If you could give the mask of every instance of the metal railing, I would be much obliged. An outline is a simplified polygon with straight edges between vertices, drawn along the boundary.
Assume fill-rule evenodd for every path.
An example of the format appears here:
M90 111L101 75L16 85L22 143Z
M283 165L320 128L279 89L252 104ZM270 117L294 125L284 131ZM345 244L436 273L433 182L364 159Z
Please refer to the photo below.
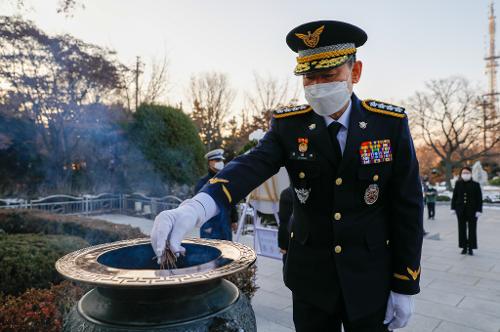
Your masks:
M111 213L119 213L144 217L152 219L163 210L175 208L183 201L177 197L170 195L162 197L149 197L139 193L127 194L118 194L105 193L97 195L84 195L80 196L58 195L53 195L33 200L11 199L0 199L0 209L36 209L52 213L85 215Z

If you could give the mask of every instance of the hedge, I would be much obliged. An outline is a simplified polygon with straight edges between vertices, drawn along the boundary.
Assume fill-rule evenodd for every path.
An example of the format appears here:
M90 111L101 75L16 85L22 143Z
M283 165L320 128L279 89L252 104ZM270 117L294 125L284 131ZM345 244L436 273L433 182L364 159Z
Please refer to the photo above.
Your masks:
M442 202L444 201L445 202L451 201L451 198L445 195L438 195L436 199L437 201Z
M83 239L91 245L94 245L111 242L128 239L143 237L145 236L138 228L127 225L123 225L115 224L105 221L76 216L72 216L51 214L41 211L35 210L9 209L0 210L0 229L9 234L23 234L30 233L77 236Z
M3 233L0 237L0 274L1 286L0 291L7 294L17 295L29 288L47 288L52 284L58 283L63 280L54 267L55 262L64 255L71 252L89 246L88 242L78 237L58 235L18 234L8 235Z

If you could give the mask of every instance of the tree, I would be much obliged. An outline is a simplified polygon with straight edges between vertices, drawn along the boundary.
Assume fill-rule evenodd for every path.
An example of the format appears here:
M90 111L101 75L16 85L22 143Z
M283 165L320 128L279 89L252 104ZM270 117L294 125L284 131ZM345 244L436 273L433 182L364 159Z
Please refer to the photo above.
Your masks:
M229 128L229 134L224 139L224 148L229 159L231 159L240 154L244 148L249 142L248 136L257 129L267 130L271 121L272 111L280 107L296 104L298 99L298 87L292 88L288 80L280 81L276 78L269 75L265 77L254 72L254 91L246 94L245 99L246 108L241 111L242 117L241 122L236 121L234 117L228 122Z
M138 58L136 63L132 67L135 69L131 69L125 72L122 78L124 88L122 91L126 107L130 113L135 107L136 92L139 106L142 103L151 104L167 103L167 96L170 86L169 61L166 55L160 60L154 58L151 61L151 67L146 78L143 70L144 64Z
M192 103L193 109L191 116L198 128L201 139L207 151L221 146L223 140L222 133L225 126L225 121L235 96L234 91L230 88L227 76L221 73L211 72L191 77L189 92L189 98Z
M91 105L113 100L122 88L122 75L127 69L116 60L114 52L82 41L68 35L50 37L30 22L14 17L0 17L0 83L3 89L0 107L1 112L21 115L34 123L38 141L47 163L47 169L51 171L54 177L49 181L57 187L67 183L73 174L72 165L84 137L77 134L80 129L79 119L85 116L85 111Z
M7 196L16 196L22 193L26 193L31 194L36 191L36 187L43 177L43 173L40 167L40 156L37 151L36 144L35 126L33 122L19 117L10 116L0 113L0 175L0 194Z
M59 0L58 6L57 7L57 11L58 13L62 13L69 16L76 8L79 3L82 8L84 7L83 2L83 0ZM30 1L26 0L9 0L9 2L16 4L19 9L26 7L26 3Z
M266 130L268 127L271 119L272 111L279 107L297 104L298 98L298 86L291 87L289 80L280 81L275 77L269 75L263 76L257 73L254 73L254 89L253 93L248 93L246 96L247 107L250 111L252 115L252 120L251 122L256 129L261 129Z
M169 89L169 61L166 56L161 60L153 59L151 62L151 72L147 84L146 88L143 93L143 98L142 102L149 104L153 104L158 103L165 100L167 94Z
M445 178L448 189L451 189L451 180L453 168L461 166L466 162L470 162L479 158L493 155L493 150L500 141L499 129L500 129L498 120L488 121L489 125L485 128L482 113L478 106L479 91L471 87L469 82L465 78L457 77L430 81L426 84L427 92L418 92L409 100L410 119L413 129L413 133L438 156L445 169ZM491 132L492 139L484 145L481 139L484 130Z
M167 106L148 104L142 104L133 115L133 121L128 130L131 141L136 144L147 160L150 161L155 171L159 173L162 181L168 184L177 183L193 183L201 175L205 168L203 146L197 133L196 128L191 119L179 109ZM148 165L139 165L143 167Z

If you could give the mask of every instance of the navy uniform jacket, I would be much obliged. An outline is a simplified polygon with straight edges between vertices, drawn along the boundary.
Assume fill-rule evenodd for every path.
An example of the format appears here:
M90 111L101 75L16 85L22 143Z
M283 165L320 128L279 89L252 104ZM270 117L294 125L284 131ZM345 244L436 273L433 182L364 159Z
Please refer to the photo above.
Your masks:
M200 229L200 237L203 238L216 239L232 241L232 234L231 223L235 223L238 222L238 214L236 208L233 203L228 209L221 209L220 213L204 223ZM198 193L203 186L213 177L217 174L210 169L206 175L199 179L195 187L195 193Z
M389 105L372 101L370 105L363 103L353 94L347 141L340 166L335 164L334 150L323 118L305 107L275 112L271 128L251 152L235 159L201 190L211 195L219 206L225 206L240 199L275 173L284 165L290 175L294 189L309 190L309 195L304 204L299 201L299 194L294 194L293 207L293 220L284 277L285 283L297 296L329 312L334 312L340 298L344 299L345 308L350 319L354 320L370 314L385 307L390 290L404 294L415 294L419 292L421 250L423 237L423 198L416 156L406 117L402 109ZM359 149L363 141L389 140L392 151L392 160L378 163L363 164ZM370 185L378 188L378 197L373 204L367 204L365 197ZM298 148L298 138L306 138L308 142L307 152L302 157Z

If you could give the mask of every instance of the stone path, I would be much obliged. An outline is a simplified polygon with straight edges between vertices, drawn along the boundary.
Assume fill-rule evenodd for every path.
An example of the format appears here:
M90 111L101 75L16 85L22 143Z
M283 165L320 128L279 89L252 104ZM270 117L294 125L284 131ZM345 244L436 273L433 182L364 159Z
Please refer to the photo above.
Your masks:
M479 247L474 256L460 255L457 245L457 232L456 217L450 214L448 205L437 207L437 218L431 221L425 220L425 228L434 237L439 233L439 240L425 239L423 247L421 293L416 296L416 306L415 313L408 327L398 331L411 332L450 332L475 331L500 332L500 209L486 208L478 223L478 237ZM291 292L284 286L282 279L282 262L260 256L257 261L258 270L257 283L260 287L252 301L257 318L258 332L288 332L293 331ZM125 223L140 227L148 235L152 225L151 220L115 215L103 215L98 218L120 223ZM246 235L241 242L252 245L252 238ZM191 235L197 235L196 230Z

